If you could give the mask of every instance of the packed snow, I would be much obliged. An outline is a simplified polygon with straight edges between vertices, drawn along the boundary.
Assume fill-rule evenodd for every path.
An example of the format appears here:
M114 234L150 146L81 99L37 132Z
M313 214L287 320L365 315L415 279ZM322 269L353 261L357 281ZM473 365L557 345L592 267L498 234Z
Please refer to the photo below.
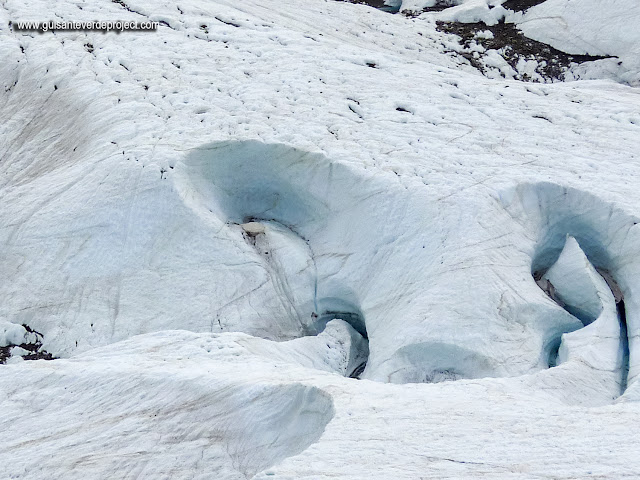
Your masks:
M387 8L323 0L166 1L4 0L0 5L0 115L0 238L1 242L0 323L0 409L2 478L260 479L633 478L640 476L637 448L640 407L640 124L638 8L634 0L611 2L550 0L519 12L487 0L386 2ZM526 57L515 70L498 51L481 46L501 20L567 54L616 56L570 66L563 82L547 83ZM157 32L19 32L9 22L52 19L160 21ZM442 22L485 22L473 46L442 29Z

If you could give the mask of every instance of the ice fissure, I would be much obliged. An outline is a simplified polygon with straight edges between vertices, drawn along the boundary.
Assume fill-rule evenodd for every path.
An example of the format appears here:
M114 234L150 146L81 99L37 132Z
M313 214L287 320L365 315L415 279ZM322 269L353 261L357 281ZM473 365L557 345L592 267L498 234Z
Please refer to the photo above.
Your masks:
M630 356L628 330L624 300L621 299L617 304L617 310L620 326L620 349L622 356L621 378L620 383L620 395L624 394L628 385L628 381L630 364L629 365Z
M9 361L32 360L40 360L38 359L51 360L55 359L52 355L42 348L43 335L25 324L19 325L3 321L0 321L0 365Z

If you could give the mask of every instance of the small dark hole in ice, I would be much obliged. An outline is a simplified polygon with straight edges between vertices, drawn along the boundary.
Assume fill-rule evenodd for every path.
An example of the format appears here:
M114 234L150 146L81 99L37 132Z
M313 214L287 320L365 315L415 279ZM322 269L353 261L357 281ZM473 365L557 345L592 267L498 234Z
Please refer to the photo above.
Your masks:
M548 363L549 368L553 368L553 367L557 366L557 362L559 353L559 349L561 344L561 337L559 337L553 341L549 352Z
M355 368L351 374L350 373L349 378L360 379L360 377L366 368L367 362L363 362Z

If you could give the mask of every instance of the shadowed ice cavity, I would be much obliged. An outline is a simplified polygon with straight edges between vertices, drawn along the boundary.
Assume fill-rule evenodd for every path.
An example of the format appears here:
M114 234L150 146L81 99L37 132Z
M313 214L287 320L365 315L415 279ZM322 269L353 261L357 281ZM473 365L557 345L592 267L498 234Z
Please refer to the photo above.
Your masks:
M395 174L330 161L323 154L307 152L284 145L271 145L255 141L214 143L193 151L178 171L177 187L183 199L215 233L223 231L235 248L243 252L242 259L262 278L255 294L229 303L217 298L232 319L242 319L233 328L274 340L286 340L307 335L316 335L335 319L343 320L368 341L369 359L362 377L388 382L390 368L396 369L395 356L402 360L402 373L394 376L394 382L440 380L439 371L451 371L458 375L475 377L481 369L472 369L470 360L461 358L459 366L451 350L470 351L466 357L485 357L474 348L483 345L472 338L486 329L476 320L477 312L469 311L466 321L470 329L460 336L454 321L458 313L451 310L450 299L458 297L455 287L449 291L446 277L448 269L442 256L449 238L459 238L453 225L441 225L446 216L440 205L434 205L423 183L416 181L401 182ZM482 373L494 374L490 357L483 364ZM456 263L460 256L445 259ZM430 358L430 364L423 363L422 358Z
M391 383L436 383L467 378L474 378L488 376L492 376L493 372L490 360L474 352L451 344L421 343L406 346L398 350L390 364L396 367L387 373L387 381Z
M371 242L367 239L376 220L368 212L373 206L366 201L384 193L384 186L378 180L344 165L329 162L322 154L306 152L282 145L268 145L258 142L246 141L211 145L195 151L185 162L185 171L177 185L187 204L205 218L227 230L231 238L245 251L244 257L261 268L263 296L250 304L251 310L243 315L252 326L263 324L260 329L244 328L247 332L278 340L321 334L331 321L338 319L348 323L350 330L332 330L332 335L344 334L343 346L354 345L362 347L350 354L356 360L368 355L368 335L366 317L359 304L360 293L355 290L362 277L371 274L374 264L362 269ZM345 368L343 374L350 375L354 369Z
M369 358L362 378L399 383L434 381L491 376L513 376L548 368L550 352L556 348L560 335L581 325L576 318L548 299L528 273L537 243L530 241L545 227L526 213L520 218L515 205L505 205L488 194L442 194L418 178L332 161L322 154L308 152L285 145L246 141L229 141L204 146L191 152L177 170L176 186L184 202L200 217L202 226L221 239L218 243L230 259L223 265L250 286L231 298L217 297L210 300L220 329L237 330L274 340L289 340L322 332L332 320L341 319L368 342ZM530 251L521 248L532 243Z
M549 183L523 184L501 196L509 213L522 225L524 234L533 248L531 256L531 271L541 288L561 307L573 315L574 324L558 322L555 329L547 330L546 352L551 365L561 364L561 368L579 375L591 375L602 387L603 393L616 398L639 374L638 341L640 313L638 309L638 282L640 278L640 238L636 218L589 193Z

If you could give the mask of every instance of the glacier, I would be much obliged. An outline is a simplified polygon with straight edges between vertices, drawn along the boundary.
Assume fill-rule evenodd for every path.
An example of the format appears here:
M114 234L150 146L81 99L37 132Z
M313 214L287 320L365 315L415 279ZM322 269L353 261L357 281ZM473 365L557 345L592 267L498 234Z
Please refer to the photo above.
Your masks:
M638 9L635 0L616 0L608 10L600 0L546 0L519 12L496 0L386 2L384 9L357 3L311 0L211 0L34 1L4 0L0 5L0 113L0 242L0 340L1 478L252 479L633 478L640 475L636 429L640 412L640 123ZM523 81L496 51L475 44L480 71L441 22L512 24L526 36L570 54L608 57L571 65L563 79ZM53 19L159 21L156 32L16 31L11 23Z

